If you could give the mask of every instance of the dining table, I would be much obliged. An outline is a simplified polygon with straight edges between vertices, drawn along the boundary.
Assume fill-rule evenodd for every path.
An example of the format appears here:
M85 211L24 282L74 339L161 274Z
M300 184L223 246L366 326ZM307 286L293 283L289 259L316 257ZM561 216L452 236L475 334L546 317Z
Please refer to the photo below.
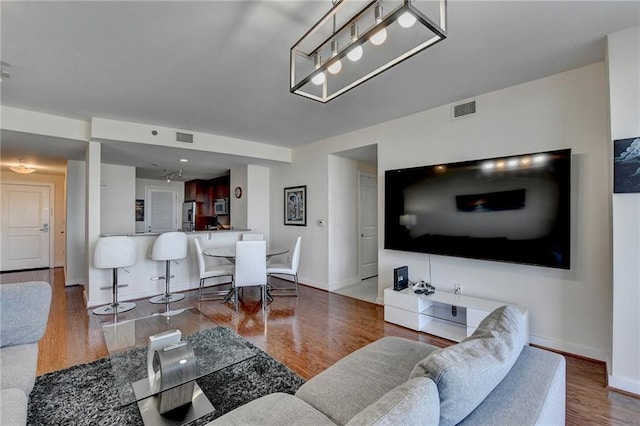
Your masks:
M235 264L235 246L226 246L224 247L220 247L205 249L202 253L207 256L219 258L223 258ZM285 248L277 247L267 247L266 258L267 260L274 256L285 254L289 252L289 249Z
M218 258L224 258L230 262L235 264L235 259L236 253L235 246L227 246L223 247L220 247L205 249L202 253L207 256ZM268 247L266 253L266 260L268 261L271 257L288 253L289 249L285 248L275 247ZM236 289L232 288L223 300L223 303L227 302L231 297ZM272 298L267 291L267 296L270 302Z

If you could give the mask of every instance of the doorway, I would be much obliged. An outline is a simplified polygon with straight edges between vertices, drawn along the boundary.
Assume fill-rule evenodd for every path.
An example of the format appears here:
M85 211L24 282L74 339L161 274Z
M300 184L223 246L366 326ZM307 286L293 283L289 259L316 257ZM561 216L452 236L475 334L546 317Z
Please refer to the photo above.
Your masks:
M360 279L365 280L374 277L378 275L378 239L377 188L377 176L373 174L363 172L359 172L359 260Z
M329 196L331 201L329 250L330 274L329 278L331 291L339 294L373 303L381 303L378 294L378 183L377 146L374 144L332 154L342 159L329 158Z
M145 214L145 226L146 232L162 233L163 232L175 231L179 229L177 212L178 192L176 188L165 188L147 187L145 193L146 203Z
M2 234L1 241L1 270L6 271L54 267L53 260L53 212L51 207L53 203L53 186L49 184L28 185L24 184L10 184L2 183L1 198L0 230Z

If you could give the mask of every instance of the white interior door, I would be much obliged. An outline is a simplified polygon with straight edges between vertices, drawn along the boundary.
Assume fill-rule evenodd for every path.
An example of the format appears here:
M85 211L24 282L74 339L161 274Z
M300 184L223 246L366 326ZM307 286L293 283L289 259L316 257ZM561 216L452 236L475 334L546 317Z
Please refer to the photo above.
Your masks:
M360 223L360 241L359 245L360 261L360 279L366 279L378 275L378 264L377 260L378 250L378 230L377 223L378 219L377 210L377 176L365 173L360 173L359 177Z
M46 268L50 267L51 230L50 225L51 212L50 207L50 186L7 184L2 184L1 201L0 228L2 232L1 243L2 252L0 269L4 271L37 268Z
M145 224L146 232L164 232L175 231L179 229L177 217L177 211L178 193L176 188L160 188L146 187L145 216Z

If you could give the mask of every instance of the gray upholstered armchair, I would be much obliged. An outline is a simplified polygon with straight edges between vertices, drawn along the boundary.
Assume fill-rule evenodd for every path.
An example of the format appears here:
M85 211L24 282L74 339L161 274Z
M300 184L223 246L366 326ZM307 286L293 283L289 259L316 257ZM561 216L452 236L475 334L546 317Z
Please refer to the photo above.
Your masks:
M12 284L0 284L0 425L11 425L26 424L28 396L34 386L36 373L38 353L38 342L44 334L48 318L51 300L51 285L45 282L27 282Z

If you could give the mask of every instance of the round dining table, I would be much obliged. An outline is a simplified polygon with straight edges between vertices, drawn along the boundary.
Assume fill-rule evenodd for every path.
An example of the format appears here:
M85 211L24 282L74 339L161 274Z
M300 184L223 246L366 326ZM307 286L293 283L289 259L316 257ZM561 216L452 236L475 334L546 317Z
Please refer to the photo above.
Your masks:
M229 246L225 247L210 248L203 251L202 253L207 256L227 259L227 260L235 264L235 246ZM290 251L286 248L272 247L268 247L266 257L267 261L271 257L284 254Z

